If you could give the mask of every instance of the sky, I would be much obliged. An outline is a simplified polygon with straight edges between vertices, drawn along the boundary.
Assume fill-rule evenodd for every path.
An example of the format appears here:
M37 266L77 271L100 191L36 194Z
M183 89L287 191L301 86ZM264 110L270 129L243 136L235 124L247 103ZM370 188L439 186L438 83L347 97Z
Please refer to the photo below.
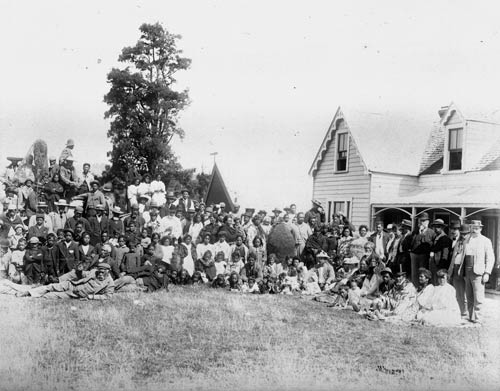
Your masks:
M139 37L138 27L143 23L161 22L169 32L182 35L179 46L192 61L190 69L177 76L179 89L189 88L191 103L181 116L180 123L187 136L182 140L174 139L173 147L184 167L211 172L213 158L211 152L218 152L217 161L227 186L243 207L270 208L296 203L304 210L310 207L313 180L308 176L309 168L338 106L356 107L361 110L390 112L437 118L437 109L454 101L465 111L495 110L500 103L500 42L498 16L500 5L494 1L307 1L178 1L0 1L0 46L2 50L0 100L0 164L7 164L6 156L24 156L32 142L39 137L47 142L50 155L59 155L67 139L74 138L76 164L107 162L106 152L112 148L105 135L110 123L103 118L106 108L103 98L109 88L105 77L112 67L124 66L116 61L123 46L133 46ZM403 134L393 147L405 140Z

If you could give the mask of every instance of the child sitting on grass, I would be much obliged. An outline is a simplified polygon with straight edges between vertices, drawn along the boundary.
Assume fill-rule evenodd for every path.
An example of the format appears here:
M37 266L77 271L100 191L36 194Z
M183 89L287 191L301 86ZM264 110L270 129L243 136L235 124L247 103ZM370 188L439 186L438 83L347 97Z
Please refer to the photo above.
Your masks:
M212 288L226 288L227 286L226 280L224 274L218 274L216 278L213 280L212 284Z
M202 258L196 261L195 265L195 269L199 271L206 276L208 281L213 281L217 275L216 270L212 256L212 252L210 250L206 250L204 253Z
M291 295L295 292L299 292L300 290L300 286L298 280L297 272L295 268L293 266L289 268L288 273L285 278L283 282L281 294L287 294Z
M356 280L352 280L348 283L350 288L348 292L348 305L351 305L354 311L359 312L361 308L361 290Z
M267 262L263 270L263 276L278 276L278 275L282 269L281 264L276 263L276 255L274 254L270 254L267 260Z
M239 251L236 251L232 253L231 259L228 263L226 269L226 274L231 274L234 272L238 274L238 276L241 271L241 270L244 266L244 264L242 260L241 261L241 256Z
M222 274L226 274L226 268L227 264L225 260L225 254L223 251L219 251L216 255L215 264L215 270L217 275Z
M242 292L245 293L260 294L260 290L258 285L254 277L249 277L247 281L247 282L244 283L242 287Z
M241 292L242 288L239 275L236 271L232 271L228 279L229 287L228 285L228 290L232 292ZM235 254L234 252L233 255Z

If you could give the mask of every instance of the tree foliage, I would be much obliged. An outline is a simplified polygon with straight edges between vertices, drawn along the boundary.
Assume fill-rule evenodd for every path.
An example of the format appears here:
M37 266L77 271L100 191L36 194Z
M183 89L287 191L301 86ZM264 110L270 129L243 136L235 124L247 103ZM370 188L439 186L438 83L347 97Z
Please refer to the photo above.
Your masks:
M112 151L108 152L111 163L109 175L127 180L147 172L165 175L169 173L183 171L169 144L175 136L183 138L185 132L178 126L178 115L189 102L187 90L181 91L174 90L175 76L178 71L186 70L190 64L190 60L182 56L182 52L176 45L181 36L172 34L165 30L160 23L155 24L144 24L140 26L141 37L135 46L123 48L118 60L127 66L123 69L112 68L107 77L110 89L103 99L110 106L104 117L112 120L107 134L112 143Z

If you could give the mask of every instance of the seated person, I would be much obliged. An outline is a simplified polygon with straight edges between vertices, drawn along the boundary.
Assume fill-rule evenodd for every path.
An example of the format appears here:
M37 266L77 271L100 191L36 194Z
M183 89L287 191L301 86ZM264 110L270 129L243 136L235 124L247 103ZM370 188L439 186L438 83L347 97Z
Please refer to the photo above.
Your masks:
M232 292L238 292L242 291L241 281L240 280L239 273L235 271L232 271L229 276L228 281L229 287L228 285L228 290ZM232 254L233 258L237 253L238 257L241 255L237 252Z
M256 263L257 259L256 254L252 252L248 256L248 260L244 267L241 269L240 274L241 279L243 282L247 282L248 278L251 277L255 278L256 282L259 284L263 277L262 269Z
M212 288L227 288L227 285L226 280L224 274L218 274L216 278L212 281Z
M219 251L216 255L215 260L214 267L215 265L215 271L217 275L222 274L226 274L226 268L227 264L225 260L225 254L223 251Z
M244 263L241 258L240 252L237 251L232 253L231 258L227 265L226 270L226 274L231 274L234 272L238 274L239 275L241 271L241 270L244 266Z
M217 275L214 263L212 251L210 250L206 250L203 255L202 258L197 260L195 266L195 270L200 272L206 277L208 281L213 281Z
M446 327L459 325L461 321L461 316L459 306L457 301L455 288L447 282L448 273L444 268L437 271L438 285L434 287L432 296L428 306L419 310L416 317L419 320L425 325L440 326L446 326Z
M243 293L247 293L260 294L260 290L258 285L254 277L250 276L247 280L247 282L243 283L242 290Z

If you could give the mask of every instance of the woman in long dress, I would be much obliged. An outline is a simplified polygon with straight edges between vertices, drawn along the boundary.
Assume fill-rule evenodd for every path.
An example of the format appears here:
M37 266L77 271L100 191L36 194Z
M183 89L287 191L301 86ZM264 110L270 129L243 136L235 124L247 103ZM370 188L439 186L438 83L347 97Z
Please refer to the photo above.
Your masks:
M151 189L153 193L152 196L152 201L157 203L160 207L164 206L166 202L166 190L164 182L161 179L161 174L157 174L156 178L155 180L151 182Z

